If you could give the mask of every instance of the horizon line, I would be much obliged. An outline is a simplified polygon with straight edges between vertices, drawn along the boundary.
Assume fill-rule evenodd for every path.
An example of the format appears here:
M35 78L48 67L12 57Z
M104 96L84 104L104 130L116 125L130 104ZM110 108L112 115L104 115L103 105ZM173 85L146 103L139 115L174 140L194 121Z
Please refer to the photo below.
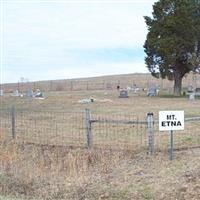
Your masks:
M20 80L17 82L6 82L2 83L1 81L0 85L10 84L23 83L31 83L38 82L53 81L71 80L89 79L98 78L100 78L112 76L118 76L133 75L138 75L142 74L140 75L149 74L149 75L152 73L148 72L136 72L132 73L118 74L103 75L95 76L80 77L70 78L51 79L35 80L31 81L27 81L21 82Z

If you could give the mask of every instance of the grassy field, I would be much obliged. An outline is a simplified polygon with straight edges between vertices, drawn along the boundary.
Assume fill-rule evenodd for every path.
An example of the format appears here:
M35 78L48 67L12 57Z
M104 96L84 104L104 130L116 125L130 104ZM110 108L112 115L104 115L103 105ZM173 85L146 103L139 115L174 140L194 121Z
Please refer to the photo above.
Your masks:
M10 94L6 94L1 100L1 108L11 107L13 104L17 108L23 109L50 110L64 110L79 111L88 108L94 112L106 114L117 114L122 113L133 114L139 116L145 116L147 112L153 112L156 116L159 110L170 110L174 109L179 110L184 109L187 116L190 116L200 114L198 109L200 104L199 98L195 101L189 101L187 96L175 97L168 95L164 94L161 92L159 96L155 97L147 97L145 91L141 91L137 93L131 92L129 94L129 98L124 99L122 98L118 98L119 94L118 90L99 90L95 91L74 91L68 92L64 91L60 92L47 92L43 94L47 97L43 100L39 99L34 99L11 97ZM94 103L86 104L80 104L78 100L90 98L91 97L95 99Z
M57 146L25 144L19 144L15 141L8 139L6 134L1 128L0 139L0 200L12 200L16 199L25 200L29 199L40 200L65 200L94 200L98 199L117 200L140 200L151 199L156 200L193 199L198 200L200 197L200 149L197 148L175 151L175 160L169 161L167 150L168 144L168 135L159 135L156 141L158 145L166 147L164 151L157 151L153 156L148 154L145 150L137 151L132 150L120 151L102 148L89 150L84 148L72 148ZM86 107L91 110L93 115L104 116L132 115L145 120L147 112L153 112L155 119L158 119L158 110L185 110L185 117L200 116L200 98L190 102L187 97L183 96L178 98L170 95L164 90L156 97L146 97L146 91L140 91L139 93L129 92L129 98L125 99L118 98L120 92L113 90L60 91L51 91L45 92L45 100L11 97L10 93L6 93L1 99L1 108L9 108L14 105L18 110L23 109L27 110L24 120L35 118L28 110L34 109L40 111L44 110L54 112L69 111L77 112L84 111ZM198 122L187 124L185 134L178 134L175 138L175 142L183 140L189 143L198 143L199 133L199 120ZM91 97L95 99L94 103L84 104L79 103L79 100ZM37 119L41 121L46 117L46 122L50 119L46 116L38 115ZM119 129L121 136L125 133L123 129ZM4 119L5 118L1 118L1 126ZM96 129L101 129L99 125ZM161 139L165 136L165 140Z
M153 112L155 121L158 119L158 112L161 110L185 110L185 117L200 116L199 105L200 107L200 100L189 101L187 96L183 96L178 98L161 93L156 97L147 97L145 91L141 91L137 93L131 92L129 94L129 98L123 99L118 97L120 93L116 90L99 90L95 91L87 91L57 92L45 92L46 99L32 99L16 97L12 97L7 93L2 99L2 108L10 108L13 104L19 112L18 111L16 122L18 134L22 139L30 142L63 145L63 143L71 145L76 144L80 146L85 146L86 140L85 113L84 114L86 108L90 109L92 114L92 119L124 120L141 121L145 121L147 112ZM129 145L135 146L136 148L146 144L146 125L138 125L134 126L130 125L98 123L93 123L92 128L94 136L93 140L95 144L100 145L111 144L116 146ZM199 134L199 129L198 122L191 123L188 122L184 132L180 132L181 139L178 137L179 133L177 135L177 142L184 143L193 141L194 142ZM160 135L158 131L158 127L156 124L155 129L157 136L157 145L167 146L168 142L168 138L166 134ZM87 99L93 97L95 102L91 103L80 103L80 99ZM9 116L6 118L2 116L2 122L8 120ZM23 109L23 113L19 111Z

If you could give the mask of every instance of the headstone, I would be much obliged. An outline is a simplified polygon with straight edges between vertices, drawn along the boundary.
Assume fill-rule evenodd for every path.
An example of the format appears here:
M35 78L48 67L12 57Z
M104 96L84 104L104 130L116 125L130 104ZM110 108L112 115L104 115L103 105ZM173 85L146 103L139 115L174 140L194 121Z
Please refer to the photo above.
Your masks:
M128 98L128 91L126 90L122 90L121 89L119 98Z
M193 101L194 99L195 101L195 93L190 93L189 96L189 100Z
M84 104L85 103L93 103L94 102L94 98L90 98L88 99L82 99L77 102Z
M43 98L44 96L42 92L38 89L37 89L34 96L37 98Z
M126 89L128 92L132 90L133 89L129 86L128 85Z
M3 90L0 90L0 96L3 96Z
M19 96L19 92L20 91L16 90L14 92L13 90L12 96L18 97Z
M136 93L140 90L139 86L138 88L136 84L134 84L132 88L132 90L135 94Z
M189 93L193 93L194 91L194 89L192 85L189 85L188 88L187 92Z
M151 96L149 97L156 96L158 94L158 90L156 86L151 86L148 91L147 94L147 96Z
M196 88L195 90L195 94L196 96L200 96L200 88Z
M28 90L26 94L27 97L32 98L33 96L33 91L32 90Z

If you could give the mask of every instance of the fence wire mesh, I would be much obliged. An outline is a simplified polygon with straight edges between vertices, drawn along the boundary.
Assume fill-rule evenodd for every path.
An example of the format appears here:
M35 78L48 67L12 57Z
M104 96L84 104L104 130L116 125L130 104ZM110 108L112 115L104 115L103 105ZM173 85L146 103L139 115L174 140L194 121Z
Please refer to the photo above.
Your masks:
M93 142L93 146L110 147L108 148L117 149L138 150L139 148L146 147L147 140L146 133L146 122L140 123L141 121L137 116L131 115L118 114L116 115L105 115L93 114L92 117L92 121L95 123L92 123Z
M0 109L0 133L2 134L6 134L8 138L9 136L11 139L12 126L11 111L12 110L4 109Z
M77 146L84 145L85 139L84 113L82 112L74 113L76 112L48 111L44 111L22 110L16 110L14 114L15 116L15 139L19 142L42 144L68 146L75 145ZM4 131L11 134L12 130L11 110L1 110L1 123L2 131Z
M173 135L174 141L174 149L183 149L199 147L200 145L200 118L197 119L199 120L194 120L196 117L192 118L185 118L185 125L184 130L180 131L174 131ZM158 122L157 124L156 122L154 126L155 140L155 149L160 150L167 150L169 149L170 141L170 133L166 131L164 132L159 132Z
M1 125L0 129L1 133L5 133L8 138L15 138L16 141L22 143L29 143L47 145L78 147L87 147L122 150L140 150L148 147L149 143L149 139L148 128L146 119L141 119L134 115L119 114L113 115L100 114L96 113L91 113L90 118L87 117L85 111L76 112L62 111L27 110L15 110L13 114L13 109L0 109L0 121ZM174 148L176 149L197 147L200 146L200 118L196 117L197 118L185 118L185 127L184 131L178 131L174 132ZM151 144L155 145L154 150L167 150L169 147L169 132L159 132L157 120L155 121L153 127L154 140ZM15 121L13 122L13 116Z
M14 137L16 141L23 143L43 144L47 145L70 146L88 147L87 123L85 111L81 112L50 111L22 110L18 110L14 111L15 127L13 134L13 130L12 117L13 113L12 109L8 110L1 110L1 127L2 131L6 132L10 137ZM140 123L140 119L136 116L126 115L121 114L115 115L110 115L92 114L89 123L91 126L91 135L90 141L93 148L107 148L119 150L126 149L138 149L146 146L147 141L146 134L146 122Z

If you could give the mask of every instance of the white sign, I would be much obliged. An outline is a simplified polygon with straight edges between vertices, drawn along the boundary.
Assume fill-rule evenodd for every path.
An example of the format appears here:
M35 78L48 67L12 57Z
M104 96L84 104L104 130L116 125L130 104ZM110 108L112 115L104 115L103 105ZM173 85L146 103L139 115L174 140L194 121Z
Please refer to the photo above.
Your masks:
M159 130L161 131L178 130L184 130L184 111L159 111Z

